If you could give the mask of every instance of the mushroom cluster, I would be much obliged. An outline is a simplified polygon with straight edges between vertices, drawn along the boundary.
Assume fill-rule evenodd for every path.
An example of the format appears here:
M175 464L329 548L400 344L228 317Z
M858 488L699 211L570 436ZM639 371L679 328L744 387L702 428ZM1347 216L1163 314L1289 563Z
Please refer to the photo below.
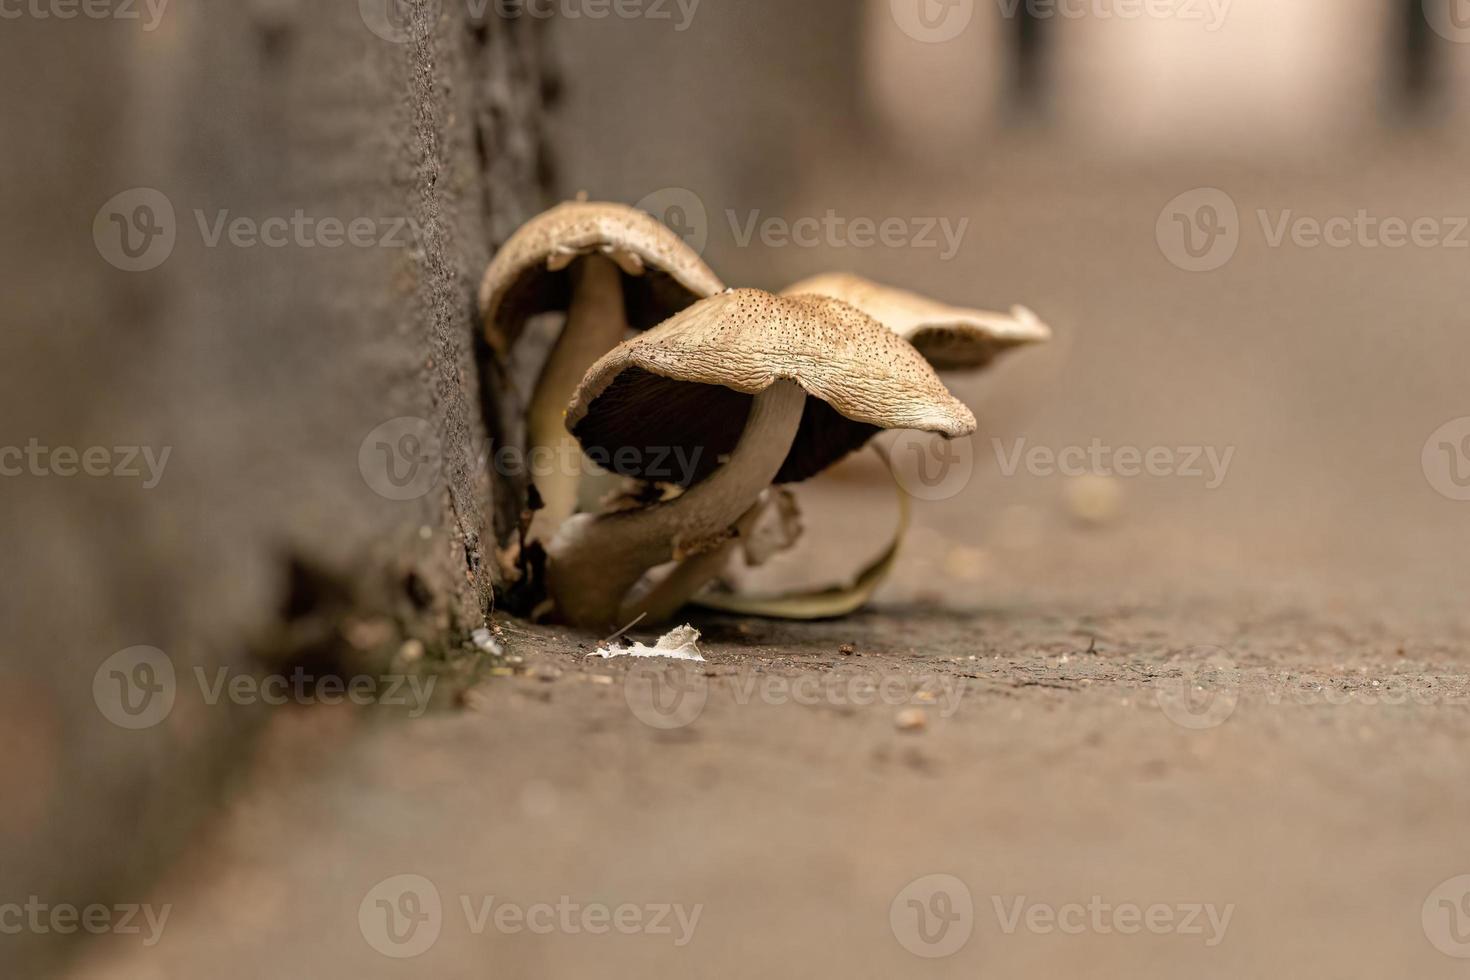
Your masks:
M774 547L788 545L795 535L789 501L777 487L814 477L886 429L909 429L955 438L974 433L976 418L947 390L936 369L981 369L1009 349L1046 340L1050 332L1032 312L1018 306L1008 315L954 308L842 273L805 280L777 295L753 289L729 289L679 237L648 215L622 205L579 201L561 205L529 221L501 249L488 269L479 297L488 341L502 356L519 339L530 316L562 311L566 318L528 404L527 449L572 452L578 463L534 478L542 502L529 535L546 550L546 589L557 617L581 628L610 629L668 618L718 575L739 542L753 561L771 550L751 544L756 526L772 514L786 530ZM646 491L612 506L578 512L582 451Z

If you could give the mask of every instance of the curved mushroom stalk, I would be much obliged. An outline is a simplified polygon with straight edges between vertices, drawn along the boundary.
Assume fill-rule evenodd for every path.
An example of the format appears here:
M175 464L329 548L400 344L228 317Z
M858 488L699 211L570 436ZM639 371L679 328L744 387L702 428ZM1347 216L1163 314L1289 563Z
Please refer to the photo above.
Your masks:
M661 579L646 586L640 584L624 601L624 611L632 615L629 619L641 617L645 623L651 625L670 619L726 570L738 550L744 553L746 565L761 566L772 556L793 546L802 532L795 503L788 491L773 487L761 494L760 499L733 525L731 537L712 548L687 558L677 564ZM776 531L762 536L758 530L763 518L775 514Z
M623 602L623 611L629 615L629 622L639 619L650 626L670 619L702 589L721 574L734 554L738 539L747 534L764 509L764 504L758 501L731 527L731 536L712 547L677 563L662 579L647 586L637 585Z
M544 366L529 406L527 432L529 458L533 465L548 467L533 480L544 504L531 523L530 537L537 540L552 532L577 510L582 454L580 446L564 425L565 411L586 371L601 357L621 342L627 329L621 269L613 260L598 253L580 257L572 269L572 298L565 325Z
M637 617L636 602L624 602L646 572L673 559L682 546L693 545L726 535L774 481L796 438L807 396L796 383L782 380L756 395L740 440L730 458L716 472L673 501L634 511L602 515L580 515L567 521L548 547L548 587L561 615L573 625L589 628L615 628Z

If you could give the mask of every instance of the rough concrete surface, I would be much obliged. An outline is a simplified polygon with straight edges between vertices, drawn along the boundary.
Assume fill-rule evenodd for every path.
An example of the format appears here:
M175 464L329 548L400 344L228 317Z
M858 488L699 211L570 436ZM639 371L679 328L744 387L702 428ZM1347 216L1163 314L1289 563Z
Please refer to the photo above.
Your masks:
M0 764L9 817L0 844L0 901L127 902L159 874L212 803L223 775L248 757L260 706L211 706L187 683L167 725L126 732L99 713L93 685L136 676L109 663L117 652L149 646L187 680L195 668L255 679L268 661L328 661L357 647L338 632L349 611L389 624L358 640L391 651L412 635L440 652L450 637L481 625L490 603L491 480L475 456L487 444L470 296L493 247L540 202L542 72L534 22L471 22L464 8L416 2L397 39L371 30L368 3L251 2L165 5L157 22L105 3L51 17L49 4L8 9L0 35L5 145L0 171L5 328L0 331L0 446L106 450L118 467L101 477L32 463L0 482L0 705L0 733L13 749ZM400 417L439 446L442 480L411 499L393 499L372 481L370 433ZM28 928L3 938L6 975L42 975L77 937ZM139 446L161 464L151 480L140 463Z

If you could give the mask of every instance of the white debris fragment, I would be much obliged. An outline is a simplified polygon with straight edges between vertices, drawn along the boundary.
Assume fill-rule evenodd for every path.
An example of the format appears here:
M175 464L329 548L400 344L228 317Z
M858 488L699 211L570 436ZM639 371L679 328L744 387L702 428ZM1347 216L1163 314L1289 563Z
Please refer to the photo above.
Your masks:
M489 655L498 657L504 655L504 648L500 641L494 637L490 630L482 628L473 631L471 638L474 645L482 652Z
M589 656L608 658L627 656L641 658L659 657L678 660L703 662L704 658L698 647L700 632L688 624L672 630L662 637L651 647L641 643L635 643L629 648L616 643L602 647Z

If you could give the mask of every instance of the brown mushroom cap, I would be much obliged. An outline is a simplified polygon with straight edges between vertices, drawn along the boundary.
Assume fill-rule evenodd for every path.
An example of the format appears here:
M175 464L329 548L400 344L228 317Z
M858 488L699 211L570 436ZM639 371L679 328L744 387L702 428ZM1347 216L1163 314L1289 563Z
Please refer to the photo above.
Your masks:
M667 479L649 471L660 465L680 474L691 463L694 483L709 475L738 443L754 395L784 378L796 382L809 396L793 447L775 480L779 483L799 482L820 472L885 429L915 429L955 437L973 433L977 422L970 410L952 396L923 357L895 333L843 301L818 296L783 297L744 288L707 299L613 350L589 370L568 410L567 425L588 452L600 454L617 473L644 479ZM680 465L670 465L669 453L682 453ZM618 449L635 449L619 461Z
M939 370L972 370L986 367L998 357L1014 348L1050 340L1051 331L1033 312L1022 306L1013 307L1009 315L950 306L904 290L886 286L849 273L829 273L806 279L782 291L783 296L810 294L834 297L860 309L910 342Z
M581 255L604 254L624 270L624 295L628 323L636 329L647 329L706 296L715 295L724 289L723 283L682 238L647 213L622 204L578 201L560 204L523 224L496 254L482 281L479 299L488 341L502 355L516 342L528 318L546 312L565 310L570 306L571 280L568 268Z

